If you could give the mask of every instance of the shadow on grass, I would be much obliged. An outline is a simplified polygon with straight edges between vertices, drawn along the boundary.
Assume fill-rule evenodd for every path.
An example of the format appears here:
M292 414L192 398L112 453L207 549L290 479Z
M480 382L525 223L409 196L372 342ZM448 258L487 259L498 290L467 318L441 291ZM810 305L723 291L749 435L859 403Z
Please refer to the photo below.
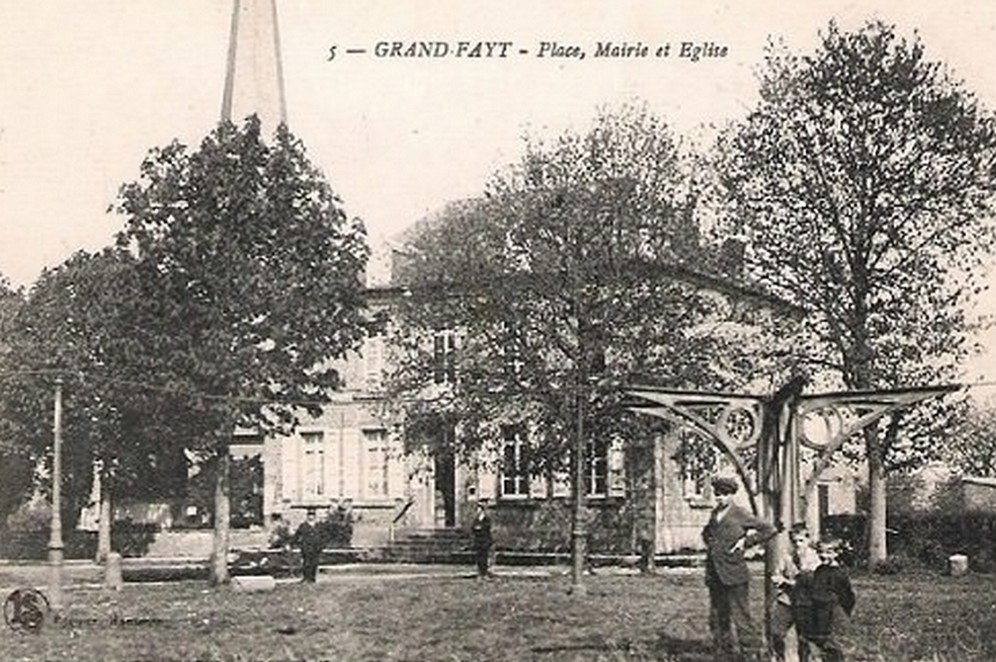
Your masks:
M601 639L532 647L531 652L535 655L550 655L552 659L589 659L577 657L586 653L599 660L657 660L691 662L705 662L713 660L712 650L709 642L698 639L683 639L661 631L655 641L632 641L628 640L614 641ZM566 654L570 658L561 658Z
M607 642L580 642L578 643L569 643L547 646L535 646L530 651L535 655L551 656L549 659L589 659L587 655L583 657L578 656L586 653L591 655L591 659L605 660L622 659L651 659L646 655L640 653L647 653L647 649L637 646ZM568 658L561 657L566 654L570 654Z
M660 632L655 643L655 649L661 659L686 661L690 662L709 661L713 660L713 652L710 642L699 639L687 639L673 636L666 632Z

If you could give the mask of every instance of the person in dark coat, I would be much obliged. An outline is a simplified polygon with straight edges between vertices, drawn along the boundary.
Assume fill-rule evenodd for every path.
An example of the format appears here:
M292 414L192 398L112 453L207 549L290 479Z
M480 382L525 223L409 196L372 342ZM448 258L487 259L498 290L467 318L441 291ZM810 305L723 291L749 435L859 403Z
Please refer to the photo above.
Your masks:
M718 477L711 482L717 504L702 534L707 549L706 578L710 602L710 624L716 660L735 659L733 629L742 654L748 659L764 659L764 642L762 634L750 615L748 599L749 574L744 555L747 548L770 539L776 532L775 527L734 504L733 497L738 488L737 482L730 478Z
M471 526L471 532L477 567L478 577L483 578L491 575L489 566L491 550L493 543L491 521L486 505L483 501L478 501L476 514Z
M324 545L324 538L322 528L317 524L314 508L307 511L306 519L297 529L294 536L294 543L300 549L302 558L302 581L312 583L316 581L320 553Z
M855 595L847 572L838 560L840 544L837 540L821 540L817 549L820 559L820 565L814 570L810 590L812 605L812 618L807 638L819 649L823 661L832 662L845 660L841 643L841 636L846 633L856 601Z

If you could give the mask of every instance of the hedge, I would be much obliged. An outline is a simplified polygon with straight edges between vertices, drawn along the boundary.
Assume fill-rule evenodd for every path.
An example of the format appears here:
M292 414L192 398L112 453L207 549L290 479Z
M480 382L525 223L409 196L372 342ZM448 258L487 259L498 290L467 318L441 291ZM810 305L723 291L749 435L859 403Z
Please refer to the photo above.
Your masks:
M890 516L887 526L887 542L890 559L888 567L901 567L906 564L942 571L947 569L948 559L952 554L967 555L971 570L985 573L996 571L994 552L996 545L996 514L980 513L949 514L945 513L918 513ZM842 539L850 550L852 565L868 566L867 546L868 534L866 517L862 515L837 515L824 518L821 533Z
M12 526L10 522L0 533L0 558L28 560L42 560L47 558L50 535L50 522L30 521L27 526ZM159 530L158 524L144 524L122 521L113 523L111 531L112 548L126 557L136 557L145 555ZM63 532L64 556L68 559L81 559L94 558L96 554L98 533L94 531L71 530Z

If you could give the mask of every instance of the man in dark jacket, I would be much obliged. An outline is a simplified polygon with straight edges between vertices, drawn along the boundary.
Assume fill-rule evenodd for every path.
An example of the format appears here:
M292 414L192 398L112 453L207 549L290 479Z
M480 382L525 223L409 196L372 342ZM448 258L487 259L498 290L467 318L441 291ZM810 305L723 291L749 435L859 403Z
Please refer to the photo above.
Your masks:
M294 543L301 549L302 563L302 581L312 583L316 581L317 571L320 554L324 545L324 537L321 528L317 523L314 509L308 509L306 519L297 529L294 536Z
M483 501L478 501L477 512L471 526L472 539L475 552L478 573L478 577L483 578L491 575L489 566L491 550L493 543L491 527L491 520L486 505Z
M748 601L749 574L744 555L745 548L764 542L776 534L776 530L772 525L758 518L733 503L733 496L738 488L737 482L730 478L718 477L711 482L717 504L702 534L707 550L706 579L710 600L710 626L716 660L735 660L733 631L734 627L741 651L747 659L762 659L764 648L762 634L750 616Z

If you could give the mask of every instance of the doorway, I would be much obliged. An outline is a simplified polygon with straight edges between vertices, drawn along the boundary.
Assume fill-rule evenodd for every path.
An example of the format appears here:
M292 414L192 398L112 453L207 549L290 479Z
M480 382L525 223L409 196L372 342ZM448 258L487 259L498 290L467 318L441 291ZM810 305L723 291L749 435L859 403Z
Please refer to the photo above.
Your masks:
M455 465L453 452L448 450L437 453L434 459L435 495L435 525L445 527L455 527L457 523Z

